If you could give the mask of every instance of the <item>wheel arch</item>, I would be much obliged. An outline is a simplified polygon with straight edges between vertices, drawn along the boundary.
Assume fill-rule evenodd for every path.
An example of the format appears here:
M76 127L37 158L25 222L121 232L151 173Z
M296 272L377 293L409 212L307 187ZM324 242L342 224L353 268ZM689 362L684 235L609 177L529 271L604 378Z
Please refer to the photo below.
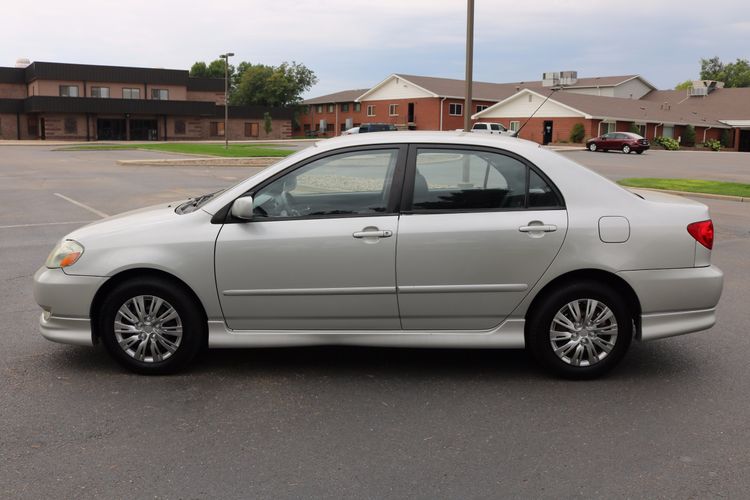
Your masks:
M635 337L640 340L641 332L641 305L637 295L629 283L622 278L611 272L598 269L582 269L568 272L557 277L545 285L536 295L529 306L525 316L527 327L529 323L528 319L552 291L568 283L586 281L593 281L606 284L615 290L625 300L629 307L635 327Z
M133 268L119 272L108 279L97 291L91 303L90 312L92 335L92 340L95 344L99 342L100 335L99 328L99 314L102 303L109 292L122 283L132 279L138 278L151 277L167 281L185 291L190 297L199 307L199 311L204 321L207 321L207 314L204 305L197 295L187 283L170 273L160 270L152 268Z

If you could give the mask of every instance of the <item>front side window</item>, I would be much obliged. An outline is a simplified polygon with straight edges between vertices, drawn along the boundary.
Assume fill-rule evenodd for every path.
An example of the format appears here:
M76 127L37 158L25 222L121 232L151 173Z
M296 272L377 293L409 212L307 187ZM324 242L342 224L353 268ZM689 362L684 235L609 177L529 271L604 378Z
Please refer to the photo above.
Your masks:
M260 219L271 218L370 215L386 213L390 193L391 181L399 153L398 149L380 149L337 154L314 161L276 180L259 190L254 196L254 215Z
M168 89L159 89L153 88L151 94L151 98L154 100L168 100L169 98L169 93Z
M461 116L463 113L463 105L458 103L450 103L449 106L449 115L454 116Z
M416 158L416 172L414 183L412 210L418 212L441 211L462 211L513 210L543 207L557 207L561 206L556 193L539 175L518 159L498 153L491 152L442 149L419 149Z
M91 92L91 97L100 98L109 98L110 96L110 89L107 87L92 87Z
M140 89L136 88L123 88L122 93L122 98L125 99L140 99Z
M59 95L62 97L78 97L78 86L72 85L60 85L59 88Z

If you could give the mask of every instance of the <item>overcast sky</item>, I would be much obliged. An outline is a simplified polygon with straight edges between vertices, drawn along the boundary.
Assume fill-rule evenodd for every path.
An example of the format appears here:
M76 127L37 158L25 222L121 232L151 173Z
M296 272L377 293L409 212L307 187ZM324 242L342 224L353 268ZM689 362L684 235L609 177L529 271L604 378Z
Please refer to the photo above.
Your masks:
M4 1L0 37L0 66L13 66L18 57L47 61L188 69L196 60L211 60L224 51L235 52L235 59L275 65L283 61L298 61L315 71L320 81L306 96L319 95L346 89L370 87L394 72L463 79L466 0L219 0L200 2L163 0L91 1L36 0L31 3ZM640 0L613 2L586 0L476 0L474 80L501 82L539 79L544 71L577 70L580 76L640 74L660 88L669 88L686 79L698 77L700 58L718 55L725 61L750 57L750 1Z

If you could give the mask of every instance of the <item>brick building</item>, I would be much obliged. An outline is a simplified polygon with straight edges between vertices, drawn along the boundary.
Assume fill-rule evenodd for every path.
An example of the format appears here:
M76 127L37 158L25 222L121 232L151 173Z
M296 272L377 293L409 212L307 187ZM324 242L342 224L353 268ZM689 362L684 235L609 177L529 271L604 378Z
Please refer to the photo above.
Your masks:
M190 77L188 71L162 69L35 62L23 67L0 67L0 139L109 140L185 140L224 139L224 79ZM291 137L292 110L254 106L230 106L228 138L232 140L277 139ZM263 125L263 116L267 112L272 116L272 132L267 134Z
M580 78L575 84L553 91L541 81L502 83L473 82L471 114L473 120L500 122L513 131L523 126L520 137L543 143L568 141L573 124L582 123L587 138L610 131L629 131L634 125L649 139L659 136L681 138L687 125L695 127L697 142L729 136L729 148L750 152L750 89L725 89L712 82L695 82L694 88L686 91L660 91L639 75ZM462 129L464 117L464 80L393 74L370 89L345 91L304 101L308 111L299 118L305 133L326 136L339 135L343 130L367 122L391 123L402 129L435 130Z

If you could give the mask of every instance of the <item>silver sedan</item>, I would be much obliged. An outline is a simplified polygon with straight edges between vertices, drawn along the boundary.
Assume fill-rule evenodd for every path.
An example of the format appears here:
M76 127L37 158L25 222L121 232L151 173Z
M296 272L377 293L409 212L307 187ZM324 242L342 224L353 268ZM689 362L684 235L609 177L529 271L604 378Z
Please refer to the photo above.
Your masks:
M714 230L705 204L656 192L630 192L560 155L521 139L476 134L400 132L356 135L321 142L228 189L181 202L152 207L105 219L74 231L61 240L35 276L35 298L42 308L41 333L52 341L81 345L103 344L116 361L134 371L146 374L173 372L187 366L204 347L249 347L319 345L352 345L475 348L527 348L546 369L569 378L594 378L621 361L632 340L650 340L708 329L715 323L715 313L722 289L722 272L710 263Z

